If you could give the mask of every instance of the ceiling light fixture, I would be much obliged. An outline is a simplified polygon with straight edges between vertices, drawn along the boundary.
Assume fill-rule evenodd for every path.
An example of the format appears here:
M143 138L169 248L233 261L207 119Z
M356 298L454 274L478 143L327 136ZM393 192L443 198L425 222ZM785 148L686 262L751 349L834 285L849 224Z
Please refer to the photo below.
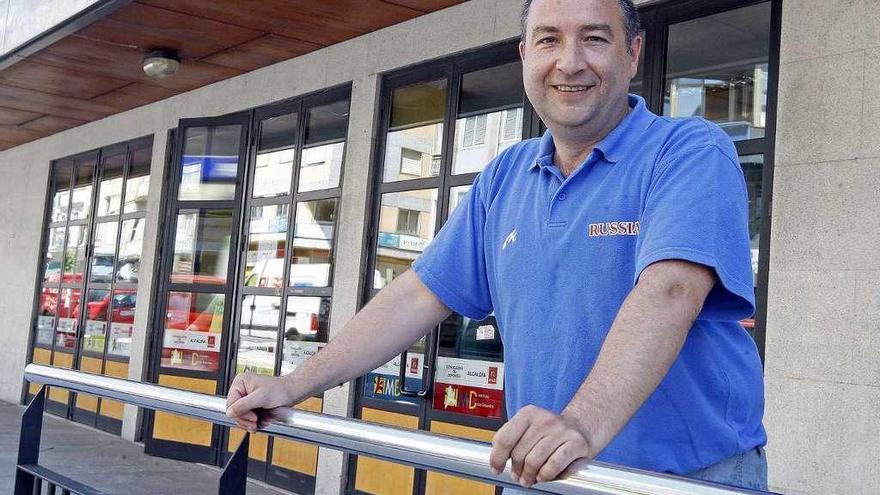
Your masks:
M161 79L168 77L176 73L180 65L180 60L176 50L171 50L164 49L151 51L143 60L143 70L146 75L152 78Z

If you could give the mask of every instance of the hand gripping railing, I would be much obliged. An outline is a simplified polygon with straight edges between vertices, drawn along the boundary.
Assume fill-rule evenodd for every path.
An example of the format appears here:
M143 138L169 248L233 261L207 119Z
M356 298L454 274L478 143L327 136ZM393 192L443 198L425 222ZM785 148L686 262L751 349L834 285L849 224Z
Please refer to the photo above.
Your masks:
M526 490L511 482L509 461L506 471L499 475L492 474L488 463L491 446L485 443L370 423L357 420L296 410L289 408L274 422L261 429L262 433L311 443L348 452L514 488ZM126 380L34 364L28 364L24 375L28 381L108 398L151 409L190 416L226 426L235 425L225 414L225 398ZM684 478L598 463L575 462L561 479L532 486L531 492L579 495L629 494L650 495L725 495L766 493L700 482ZM246 462L247 444L241 446L231 461ZM239 493L244 493L244 478Z

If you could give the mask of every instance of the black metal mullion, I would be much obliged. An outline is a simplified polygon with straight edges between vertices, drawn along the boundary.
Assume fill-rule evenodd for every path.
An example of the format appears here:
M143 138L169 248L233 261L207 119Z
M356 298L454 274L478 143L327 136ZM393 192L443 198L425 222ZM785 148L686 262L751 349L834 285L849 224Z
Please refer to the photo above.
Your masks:
M133 155L134 153L132 144L126 145L126 155L122 173L122 185L120 193L120 201L119 210L116 216L116 232L113 263L113 268L109 285L109 299L105 319L104 342L102 357L101 374L106 374L107 351L109 346L113 321L112 315L115 304L116 276L117 268L119 265L119 252L121 243L122 223L121 217L124 210L125 200L127 192L127 184L133 164ZM99 399L96 415L100 416L100 412L103 399Z
M759 243L758 290L756 296L757 310L754 336L762 364L765 363L766 332L770 249L772 222L772 202L775 166L775 145L780 56L782 11L782 0L771 0L771 11L770 44L768 66L767 108L765 128L765 137L766 143L762 181L762 205L763 217Z
M446 216L449 200L449 178L452 173L455 147L455 138L462 81L462 73L457 66L452 66L450 72L447 85L448 91L446 113L444 120L443 142L441 148L441 165L439 174L440 182L438 188L438 195L437 210L435 214L435 235L440 229Z
M341 194L341 187L335 187L337 188L324 189L302 192L296 193L296 203L304 202L315 201L340 198Z
M276 338L276 350L274 375L280 375L283 360L284 342L284 328L286 320L290 282L291 261L293 256L295 237L295 214L297 206L297 189L299 181L299 172L301 164L302 150L305 139L305 131L307 124L307 109L301 100L295 108L297 119L294 140L295 153L290 181L290 193L288 197L287 228L285 239L285 251L283 259L281 294L281 300L279 306L279 315ZM274 440L267 460L267 464L271 464L271 453L274 449Z
M745 155L749 155L764 154L768 148L768 138L758 138L756 139L735 141L734 144L738 155L742 156Z
M442 182L440 177L429 177L423 178L406 180L384 183L380 185L379 196L389 193L438 188L442 186Z

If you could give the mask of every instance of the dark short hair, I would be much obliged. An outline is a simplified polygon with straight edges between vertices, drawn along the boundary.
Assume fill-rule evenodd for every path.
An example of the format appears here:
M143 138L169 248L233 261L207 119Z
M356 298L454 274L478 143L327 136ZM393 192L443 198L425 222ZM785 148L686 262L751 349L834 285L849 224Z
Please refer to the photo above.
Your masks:
M622 15L625 32L625 38L627 50L631 52L631 47L633 39L640 34L641 26L638 11L632 0L618 0L618 5ZM524 0L521 15L521 37L524 41L526 37L526 28L528 16L532 0Z

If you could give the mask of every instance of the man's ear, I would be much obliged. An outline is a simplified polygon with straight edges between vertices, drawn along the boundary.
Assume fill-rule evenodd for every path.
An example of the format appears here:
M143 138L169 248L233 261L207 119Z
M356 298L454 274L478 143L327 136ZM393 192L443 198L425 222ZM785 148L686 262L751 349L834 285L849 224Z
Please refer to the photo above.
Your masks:
M524 60L525 46L525 41L520 41L518 48L519 54L521 58L521 60Z
M631 64L631 78L634 78L637 73L638 69L638 65L641 51L643 46L643 40L641 35L637 35L639 36L634 37L631 43L630 47L632 55Z

